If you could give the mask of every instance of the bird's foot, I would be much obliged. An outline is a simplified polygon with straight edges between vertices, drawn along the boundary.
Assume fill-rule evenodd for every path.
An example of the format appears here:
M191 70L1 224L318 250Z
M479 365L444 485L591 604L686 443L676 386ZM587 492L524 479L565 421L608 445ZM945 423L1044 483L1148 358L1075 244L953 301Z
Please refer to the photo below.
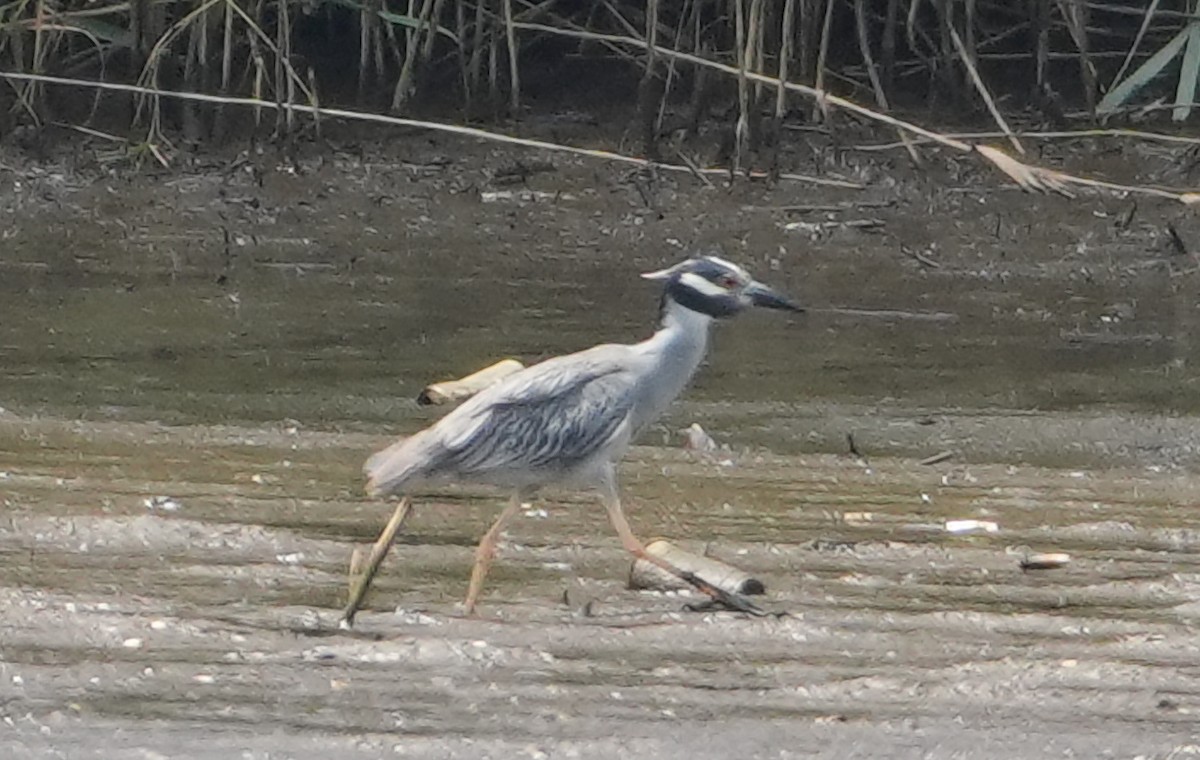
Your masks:
M781 618L789 615L788 611L777 611L765 610L750 602L740 595L730 595L732 600L712 598L700 602L683 605L685 610L691 612L739 612L756 617L770 617Z
M356 604L350 604L344 610L338 620L338 629L345 631L352 630L353 628L355 617L358 611Z
M756 617L779 616L787 613L773 613L762 609L743 595L726 591L708 582L691 572L686 572L680 577L690 584L711 597L708 601L685 605L685 609L692 611L704 611L725 610L745 613Z

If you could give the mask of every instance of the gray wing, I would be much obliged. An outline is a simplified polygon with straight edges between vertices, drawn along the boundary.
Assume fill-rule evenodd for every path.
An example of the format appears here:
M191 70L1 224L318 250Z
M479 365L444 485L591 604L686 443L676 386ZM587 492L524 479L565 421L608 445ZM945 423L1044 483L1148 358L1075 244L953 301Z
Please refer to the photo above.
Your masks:
M447 450L438 467L466 476L481 475L494 471L534 471L548 468L565 469L583 461L603 447L625 421L632 406L632 381L628 369L616 363L578 355L536 365L484 398L453 420L446 418L441 443Z
M374 493L398 490L410 479L459 478L467 480L536 480L539 472L568 470L600 451L618 433L633 407L636 376L630 365L627 346L608 345L545 361L512 375L472 397L433 426L372 456L365 468L370 478L369 490Z

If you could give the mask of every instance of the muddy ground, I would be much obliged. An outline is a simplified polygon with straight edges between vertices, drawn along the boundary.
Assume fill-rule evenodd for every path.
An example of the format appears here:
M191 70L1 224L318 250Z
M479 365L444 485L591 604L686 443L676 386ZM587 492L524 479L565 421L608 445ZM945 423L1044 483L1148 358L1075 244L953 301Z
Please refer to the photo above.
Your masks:
M978 166L941 160L916 173L896 155L834 149L803 133L790 142L791 169L865 182L867 190L840 190L794 182L705 186L688 176L648 177L607 165L406 133L389 141L306 144L290 154L229 149L179 159L172 172L134 171L87 143L38 161L9 146L0 167L5 246L0 254L0 708L3 757L471 757L1182 758L1200 754L1200 671L1192 625L1200 610L1195 349L1197 262L1170 242L1168 222L1187 243L1200 229L1175 206L1116 197L1050 198L1021 195ZM813 308L800 320L755 316L720 328L711 361L683 403L632 453L622 476L635 530L724 557L766 581L771 618L682 611L686 597L626 590L627 561L601 512L583 495L547 494L508 530L477 621L460 616L472 549L496 509L497 495L458 488L426 495L352 633L335 630L351 546L372 540L390 508L361 497L360 464L369 452L439 414L411 402L422 385L513 354L527 360L647 332L657 295L634 274L712 244ZM1121 142L1045 148L1043 163L1123 178L1185 185L1190 165L1183 151ZM678 429L698 421L729 449L709 456L681 450ZM622 137L553 124L554 138L620 149ZM1020 559L1035 551L1069 552L1073 561L1059 570L1021 571ZM545 159L556 169L507 185L500 170ZM951 535L945 519L995 521L997 532Z

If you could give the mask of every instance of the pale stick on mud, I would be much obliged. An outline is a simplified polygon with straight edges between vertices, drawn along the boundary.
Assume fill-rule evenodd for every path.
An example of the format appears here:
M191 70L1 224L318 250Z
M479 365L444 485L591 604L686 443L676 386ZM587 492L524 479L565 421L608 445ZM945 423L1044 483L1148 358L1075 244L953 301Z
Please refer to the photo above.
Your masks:
M1020 568L1025 571L1034 570L1048 570L1061 568L1067 566L1071 561L1070 554L1058 552L1048 553L1037 553L1027 554L1022 557L1019 563Z
M732 594L749 595L760 595L765 593L765 584L739 569L719 560L686 551L663 539L655 539L645 546L647 554L662 558L675 567L700 577L717 588ZM631 565L628 584L630 589L657 590L679 590L692 588L679 578L643 559L637 559Z
M403 497L399 503L393 515L375 543L363 567L360 552L357 548L352 554L350 564L350 592L348 602L339 621L339 627L345 629L352 627L355 616L372 580L389 550L397 533L412 511L412 503L408 497Z
M502 379L525 368L522 363L511 358L502 360L463 378L431 384L422 390L417 399L418 403L424 405L440 405L465 399L492 385Z

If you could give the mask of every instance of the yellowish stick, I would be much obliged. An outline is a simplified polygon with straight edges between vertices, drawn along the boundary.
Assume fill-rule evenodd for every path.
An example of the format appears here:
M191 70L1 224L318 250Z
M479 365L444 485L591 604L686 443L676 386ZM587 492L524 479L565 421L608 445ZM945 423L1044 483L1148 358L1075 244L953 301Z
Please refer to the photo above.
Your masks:
M492 385L507 376L524 369L524 365L515 359L504 359L496 363L460 379L431 384L423 389L417 400L421 405L438 405L467 398Z

